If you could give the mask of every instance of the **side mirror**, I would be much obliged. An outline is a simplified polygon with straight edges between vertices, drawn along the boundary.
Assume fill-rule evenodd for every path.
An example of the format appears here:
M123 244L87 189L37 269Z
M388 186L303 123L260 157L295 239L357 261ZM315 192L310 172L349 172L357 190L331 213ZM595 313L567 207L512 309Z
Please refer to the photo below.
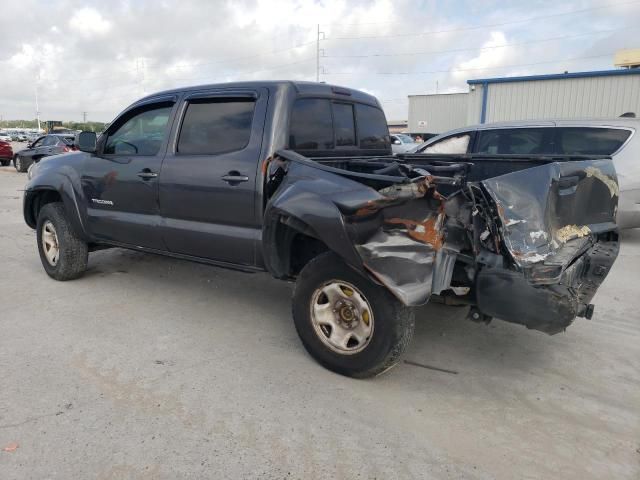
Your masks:
M97 136L95 132L82 131L76 138L75 145L79 150L84 152L91 153L95 153L97 149Z
M396 140L393 141L393 144L396 145L401 145L401 141L396 139Z
M32 143L28 142L30 143L27 143L26 148L28 149L32 148Z

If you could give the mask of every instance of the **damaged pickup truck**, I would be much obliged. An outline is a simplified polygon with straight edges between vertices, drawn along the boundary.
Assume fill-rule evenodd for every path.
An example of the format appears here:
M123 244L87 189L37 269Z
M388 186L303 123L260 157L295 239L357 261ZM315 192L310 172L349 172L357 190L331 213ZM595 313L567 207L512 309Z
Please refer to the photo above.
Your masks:
M392 155L385 119L377 99L361 92L323 84L284 82L256 82L194 87L158 93L138 101L121 113L100 138L86 131L78 137L79 152L48 158L32 168L24 199L25 222L37 231L37 243L44 270L55 280L69 280L81 276L87 265L88 252L107 247L123 247L249 271L268 271L276 278L296 282L292 309L295 326L306 349L321 365L347 376L364 377L380 374L398 362L414 331L413 309L432 299L452 305L468 305L470 320L488 322L493 317L551 334L564 331L576 317L592 317L591 300L608 273L619 251L615 220L618 198L617 178L611 158L578 156Z

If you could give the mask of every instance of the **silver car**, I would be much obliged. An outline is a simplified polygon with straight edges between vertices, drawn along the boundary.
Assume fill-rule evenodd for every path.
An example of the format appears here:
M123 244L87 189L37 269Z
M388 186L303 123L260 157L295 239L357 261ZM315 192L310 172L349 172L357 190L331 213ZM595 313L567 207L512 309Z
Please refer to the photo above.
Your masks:
M503 154L540 154L611 155L617 172L620 189L617 222L620 228L633 228L640 227L640 138L636 131L640 129L640 119L626 118L616 118L603 120L552 120L503 122L471 126L449 131L430 139L414 148L411 153L444 153L459 154L466 153Z
M392 151L395 155L395 153L405 153L410 151L414 149L417 144L413 138L409 135L405 134L390 134L391 139Z

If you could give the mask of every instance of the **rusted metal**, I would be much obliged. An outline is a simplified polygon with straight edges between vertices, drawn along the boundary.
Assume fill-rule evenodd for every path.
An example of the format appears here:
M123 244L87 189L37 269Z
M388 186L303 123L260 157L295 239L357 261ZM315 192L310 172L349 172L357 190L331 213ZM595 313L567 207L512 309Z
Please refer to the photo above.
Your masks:
M431 216L421 222L399 218L393 218L385 220L385 223L394 224L399 224L403 225L407 228L407 232L411 238L432 246L435 250L439 250L442 247L443 241L442 222L445 215L441 212L436 216Z

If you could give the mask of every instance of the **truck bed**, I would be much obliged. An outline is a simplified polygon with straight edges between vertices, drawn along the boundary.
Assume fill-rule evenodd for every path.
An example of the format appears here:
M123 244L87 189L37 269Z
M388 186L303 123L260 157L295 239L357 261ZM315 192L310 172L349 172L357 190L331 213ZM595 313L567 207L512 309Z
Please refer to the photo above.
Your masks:
M340 249L351 264L384 285L406 305L423 305L434 294L453 302L470 304L482 318L497 317L551 333L562 331L577 316L590 316L594 307L589 303L614 260L618 249L615 215L618 197L617 180L611 158L599 156L514 155L510 156L418 154L396 156L309 158L290 151L279 151L266 181L271 196L267 210L274 206L282 207L280 200L299 188L319 196L318 202L329 202L335 211L326 213L322 226L310 226L307 233L330 246L332 250ZM339 216L334 223L331 215Z

